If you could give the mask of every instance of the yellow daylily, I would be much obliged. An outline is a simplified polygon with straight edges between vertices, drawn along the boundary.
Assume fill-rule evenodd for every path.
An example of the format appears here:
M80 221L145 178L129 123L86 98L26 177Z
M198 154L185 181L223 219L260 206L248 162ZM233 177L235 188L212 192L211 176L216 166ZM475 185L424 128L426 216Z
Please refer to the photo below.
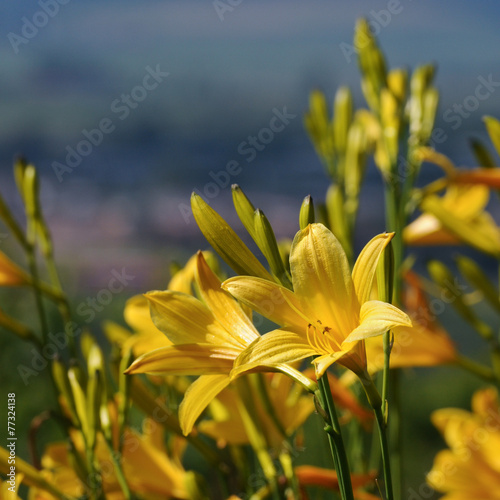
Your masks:
M317 356L314 360L317 376L321 377L332 363L337 362L360 375L366 373L366 359L364 339L382 334L388 330L401 326L412 326L409 317L394 305L369 299L379 257L392 238L393 233L384 233L373 238L362 251L351 273L345 252L336 237L323 224L311 224L295 235L290 254L290 265L294 292L272 282L255 277L235 277L224 282L223 287L241 301L283 327L265 334L239 357L236 364L235 374L254 369L261 363L292 363L310 356Z
M20 473L16 475L15 481L8 480L2 481L0 478L0 500L21 500L18 494L18 489L23 477L24 476Z
M500 457L498 453L500 446L500 410L497 391L493 388L488 388L475 393L472 400L472 412L451 408L438 410L432 414L432 422L439 429L450 449L439 452L435 458L433 467L426 479L432 487L438 491L444 493L443 500L467 500L471 499L492 500L500 500Z
M163 332L173 344L156 349L138 358L127 370L128 374L139 373L188 375L201 375L187 390L179 409L179 417L182 429L185 435L190 433L196 420L213 398L231 382L230 374L235 360L246 347L259 338L259 334L249 318L234 298L221 288L221 282L207 264L201 252L198 252L195 279L203 302L192 296L181 292L171 291L156 291L148 293L146 297L150 303L152 319L157 328Z
M60 485L53 482L47 476L47 471L37 469L18 456L15 456L16 487L22 481L26 485L34 490L43 491L47 496L45 498L64 500L71 500L76 497L70 496ZM10 473L12 464L11 455L8 449L0 447L0 473L7 475ZM30 498L38 500L39 496L30 493ZM10 480L3 484L9 484L10 488ZM10 500L12 498L6 497Z
M124 318L126 322L133 330L133 334L117 324L107 321L104 326L108 338L114 343L118 344L124 353L130 348L136 358L157 348L172 345L171 341L156 327L151 318L149 300L143 295L136 295L127 300L124 310ZM168 284L167 289L171 291L176 291L192 295L192 289L195 277L198 256L195 254L189 259L184 267L176 272ZM217 264L212 252L202 252L204 258L213 268Z
M190 498L186 485L190 473L183 468L177 456L170 457L163 445L163 437L160 426L150 420L145 428L149 432L142 434L127 428L122 437L121 464L128 486L132 492L146 499L165 498L186 499ZM68 451L67 443L57 442L48 445L42 457L42 473L50 483L56 484L66 495L77 498L87 493L88 486L81 479L75 469L74 461ZM102 488L106 499L122 500L126 498L119 484L109 450L101 433L97 437L95 453L102 475ZM84 454L83 435L73 428L70 432L77 453ZM35 497L40 500L47 500L55 498L46 491L37 488Z
M197 254L191 256L183 268L178 270L172 277L167 287L168 290L179 291L188 294L192 294L193 285L195 281L195 277L198 259ZM212 270L217 270L218 267L218 263L214 254L208 251L203 251L202 253L205 260Z
M439 204L442 210L451 213L465 224L477 224L481 226L486 225L490 220L485 221L483 216L485 208L489 199L489 190L486 186L479 184L451 184L441 198L434 195L430 195L430 199L439 201ZM407 243L415 245L438 244L455 244L460 242L460 237L446 228L435 215L428 213L424 213L414 221L408 225L404 232L404 237Z
M465 169L457 168L450 159L430 148L422 147L415 154L420 161L428 161L441 167L446 174L446 178L440 179L422 190L423 196L419 207L423 214L405 228L403 236L407 244L416 245L466 244L500 258L500 229L486 209L491 189L500 185L500 169L486 168ZM440 197L435 192L446 187L444 195Z
M172 343L155 325L152 320L149 306L149 302L142 294L129 298L124 309L124 317L128 325L130 325L135 333L124 343L123 350L131 349L137 358L145 353L164 346L172 345Z
M419 206L424 213L406 227L403 234L405 242L410 245L437 245L466 243L488 253L496 256L500 255L500 230L491 216L485 209L489 199L489 188L482 184L467 184L460 183L450 185L442 197L433 194L425 197Z
M305 421L314 410L314 401L309 395L304 395L301 387L293 383L291 378L279 373L267 373L264 378L265 388L274 412L286 436L291 436ZM214 420L204 420L196 427L199 431L215 439L220 447L230 444L247 444L251 442L240 411L239 397L236 391L229 387L223 391L211 402L210 409ZM283 444L284 436L280 433L259 397L255 397L256 410L267 442L274 450L279 451Z

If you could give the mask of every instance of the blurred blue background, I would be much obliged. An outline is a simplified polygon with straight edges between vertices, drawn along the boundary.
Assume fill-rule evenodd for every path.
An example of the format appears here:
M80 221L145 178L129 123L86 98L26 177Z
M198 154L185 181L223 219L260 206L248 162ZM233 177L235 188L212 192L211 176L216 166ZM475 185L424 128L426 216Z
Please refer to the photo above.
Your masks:
M99 311L99 318L121 318L124 300L131 295L167 285L169 261L182 260L197 249L208 247L188 211L190 193L196 188L236 227L242 228L235 219L229 185L235 181L267 215L279 236L292 237L298 228L298 210L303 197L310 193L317 202L323 200L328 181L303 128L303 117L312 88L323 89L331 101L338 85L351 85L357 107L364 106L355 54L349 53L355 20L362 15L371 20L390 67L414 66L431 61L437 64L436 84L442 95L437 121L446 139L435 147L459 164L474 165L467 143L472 136L487 140L481 118L486 113L500 118L500 68L498 59L500 4L495 1L362 0L355 2L286 0L84 1L69 0L7 1L0 2L0 191L22 220L22 207L12 177L12 159L22 153L41 171L43 206L54 235L57 261L62 268L65 288L77 307L107 286L114 269L132 276L121 297ZM439 405L467 404L475 381L452 370L429 373L426 384L409 376L409 424L408 469L414 468L414 484L419 486L432 461L437 435L428 420L429 411ZM384 230L382 192L374 165L368 171L360 217L364 237ZM1 383L21 394L28 394L12 362L31 364L31 356L24 343L2 336L0 353ZM47 369L42 376L31 379L30 397L25 399L19 428L25 428L47 401ZM1 309L17 308L18 318L26 318L35 309L24 293L9 290L2 298ZM280 113L288 123L258 150L249 143ZM452 330L467 349L476 352L479 343L469 327ZM0 233L1 249L22 263L23 257L11 239ZM471 98L482 79L492 82L488 97L476 103ZM100 329L98 320L86 323L93 331ZM67 154L73 155L74 168L67 164ZM428 398L428 387L434 387L435 398Z
M500 5L492 0L475 3L464 1L421 2L409 0L359 1L256 1L244 0L79 2L72 0L25 2L5 0L0 5L0 55L2 63L0 86L0 174L3 194L20 209L11 174L12 157L21 152L42 171L44 206L54 233L59 264L73 268L76 264L82 283L91 285L100 272L125 264L140 277L133 285L137 290L160 285L169 275L165 264L171 257L206 246L191 217L185 212L192 189L212 193L211 203L233 221L229 186L214 189L214 175L220 186L236 182L267 214L280 236L292 236L296 230L299 204L307 193L321 201L328 182L304 130L302 121L311 88L322 88L331 99L338 85L349 84L354 91L356 106L364 106L355 54L349 54L355 20L364 15L372 22L391 68L435 61L438 67L436 83L442 94L437 124L445 130L446 140L437 147L459 163L473 163L466 144L469 136L485 137L481 118L484 113L500 116L500 91L497 87L465 118L452 108L474 93L480 77L500 83L498 59ZM383 227L381 203L375 169L369 171L362 221L374 231ZM295 116L262 150L251 154L243 143L269 125L275 109ZM166 73L152 90L139 89L149 69ZM79 147L86 153L77 166L61 171L69 151ZM238 162L237 174L220 174L232 160ZM97 143L85 151L85 129ZM92 133L104 121L110 133ZM147 87L153 87L154 80L146 80Z

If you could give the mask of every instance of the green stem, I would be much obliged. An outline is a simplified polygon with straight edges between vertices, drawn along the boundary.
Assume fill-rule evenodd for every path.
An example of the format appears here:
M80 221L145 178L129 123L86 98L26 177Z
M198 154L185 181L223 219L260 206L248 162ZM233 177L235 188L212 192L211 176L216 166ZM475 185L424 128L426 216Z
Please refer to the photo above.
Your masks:
M126 500L131 500L131 493L129 488L123 471L119 460L117 454L113 448L111 443L106 439L105 440L106 444L113 464L117 479L124 496Z
M342 500L352 500L354 499L349 465L339 423L336 412L327 374L326 372L323 376L318 379L318 389L316 396L326 414L324 417L326 422L325 429L328 437L334 463L337 473Z
M403 188L402 194L400 185L396 183L386 182L385 187L386 215L388 230L396 232L391 242L393 263L392 289L386 300L398 306L401 298L402 281L401 270L404 252L404 245L402 232L405 225L407 216L406 212L407 196L409 196L409 188ZM390 407L393 417L391 421L391 430L395 436L400 436L402 432L400 414L400 404L398 378L399 374L395 371L389 371L391 344L388 331L384 336L384 368L382 394L383 398L380 410L380 415L388 415L387 403L389 390L389 382L392 382L392 394L396 403ZM391 453L394 465L398 467L398 474L394 477L398 480L395 485L396 491L403 491L403 480L400 462L402 456L401 449L401 440L397 439ZM384 469L384 474L390 474L389 450L382 448L382 457ZM388 423L384 422L383 430L377 418L381 434L387 447L386 427ZM391 484L386 487L391 489L391 495L393 495L392 477Z
M383 339L384 361L384 367L382 377L382 403L384 412L386 411L386 407L388 399L389 378L390 374L390 355L392 348L391 335L391 331L384 332Z
M377 424L379 431L380 442L382 454L382 460L386 493L387 497L387 500L394 500L394 495L392 481L390 461L390 455L386 431L386 423L381 407L378 408L374 408Z
M284 474L293 493L293 498L298 499L300 498L298 481L293 468L293 463L291 455L287 452L284 452L279 455L279 459L283 469Z
M387 422L383 410L382 400L371 378L368 373L360 375L360 380L366 393L369 403L373 410L375 415L379 432L379 437L382 457L382 461L386 494L387 500L394 500L394 495L390 459L390 454L387 437Z
M496 377L494 371L488 367L474 361L466 357L458 354L455 360L456 365L477 376L489 382L496 382Z
M40 230L38 232L41 243L40 248L44 257L50 280L56 294L59 298L57 303L64 325L70 324L72 320L69 305L65 294L62 287L58 271L55 262L54 257L52 240L49 229L41 213L41 208L34 213L35 223ZM68 345L73 359L77 359L77 351L74 336L68 334Z
M28 263L33 282L33 288L35 297L35 301L38 314L40 321L41 330L42 334L42 344L46 345L48 338L48 325L39 285L39 276L34 249L31 245L27 253Z
M63 290L55 263L53 258L53 254L50 253L45 256L47 268L48 269L51 282L56 292L61 298L57 302L61 316L65 325L71 324L72 320L69 304ZM68 341L68 345L72 359L77 359L77 351L74 336L72 335L67 335Z
M265 434L265 429L256 409L255 401L249 381L247 377L241 377L236 380L236 386L238 390L239 400L239 410L251 445L255 453L272 492L273 498L279 500L279 487L277 479L277 472L272 459L268 450L268 443Z

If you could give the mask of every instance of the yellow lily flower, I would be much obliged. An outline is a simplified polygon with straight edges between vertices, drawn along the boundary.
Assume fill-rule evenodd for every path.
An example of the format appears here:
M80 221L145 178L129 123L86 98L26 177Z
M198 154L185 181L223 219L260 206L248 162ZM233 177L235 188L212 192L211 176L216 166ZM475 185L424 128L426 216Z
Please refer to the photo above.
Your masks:
M127 300L124 310L124 318L126 322L133 330L133 334L115 323L106 322L104 326L107 335L111 342L116 343L121 347L122 353L132 349L134 356L138 357L157 348L164 347L173 343L156 327L151 318L150 308L148 299L143 295L136 295ZM188 261L184 267L174 274L167 286L168 291L176 291L192 295L192 287L194 282L198 256L194 254ZM212 252L202 252L206 261L215 266L216 262Z
M468 500L474 498L484 500L500 500L500 458L498 452L500 448L500 410L497 391L493 388L488 388L475 393L472 400L472 412L451 408L438 410L432 414L432 422L439 429L450 449L439 452L435 458L434 465L427 477L427 481L434 489L445 494L442 500Z
M185 375L201 375L187 390L179 409L179 417L182 429L185 435L190 433L196 420L213 398L229 385L231 379L229 375L233 367L234 361L247 346L259 338L259 334L245 312L229 293L221 289L221 282L207 264L201 252L198 252L195 278L203 302L192 296L181 292L171 291L156 291L145 294L150 304L153 321L157 328L165 334L173 345L161 347L139 357L127 370L128 374L139 373Z
M124 317L128 325L132 328L135 333L123 344L123 350L132 349L134 356L138 357L157 348L164 347L173 344L155 325L152 320L149 305L149 301L143 295L138 295L128 299L124 309Z
M314 360L317 377L321 377L332 363L337 362L360 375L366 373L366 358L364 340L400 326L411 326L411 321L407 315L391 304L369 299L379 257L394 234L385 233L374 237L363 249L351 273L345 252L336 237L323 224L311 224L295 235L290 254L290 265L294 292L273 282L255 277L235 277L224 282L223 287L241 301L283 327L266 334L248 348L237 360L235 374L254 369L265 363L292 363L310 356L317 356Z
M24 485L28 486L34 490L42 491L46 498L52 500L56 499L63 500L71 500L76 497L70 496L60 485L47 480L47 471L37 469L22 459L18 456L15 457L16 487L23 481ZM7 475L11 472L12 463L10 452L8 449L0 447L0 473ZM10 491L9 493L12 497L4 497L4 499L12 500L17 497L16 493ZM40 500L37 495L30 494L30 499ZM8 479L2 486L2 491L6 483L11 487L10 481Z
M183 268L178 270L172 277L166 289L182 292L188 294L192 294L193 285L195 281L195 277L198 259L197 254L191 256ZM218 262L214 254L209 251L203 251L202 253L205 260L212 269L217 271L218 267Z
M500 185L500 168L485 168L465 169L457 168L450 159L430 148L422 147L416 153L418 159L422 161L428 161L441 167L446 174L446 178L437 180L422 191L423 195L419 208L424 213L405 228L403 236L407 244L416 245L466 244L500 258L500 229L491 216L485 209L489 199L490 189ZM441 197L433 193L446 187L445 194Z
M151 421L147 427L149 433L141 434L131 429L125 429L121 454L121 465L130 490L145 499L166 498L186 499L190 498L186 485L188 473L182 466L177 456L170 457L162 443L162 436L156 436L161 430L160 426ZM66 443L59 442L48 445L42 457L42 473L51 484L56 484L66 495L77 498L85 494L88 487L81 479L76 471ZM125 496L118 482L111 455L102 435L98 433L95 452L102 476L102 487L106 499L123 500ZM82 434L74 429L70 433L78 453L83 455L85 450ZM47 500L55 498L46 491L36 488L36 499Z
M449 186L443 196L431 195L425 197L420 207L425 212L406 227L403 234L406 243L410 245L434 245L467 243L485 252L496 255L500 254L500 230L491 216L485 209L489 198L489 188L481 184L454 184Z
M23 473L17 473L16 476L15 481L8 480L2 481L0 478L0 500L20 500L18 493L19 486L22 481L23 477Z
M305 421L314 410L314 403L310 395L304 395L301 387L294 384L291 378L279 373L266 373L264 378L265 386L270 402L286 436L291 436ZM247 444L251 442L240 411L240 404L238 400L238 394L229 386L216 397L209 406L214 420L204 420L198 424L197 429L217 441L218 446L223 447L227 444ZM262 426L262 430L267 442L274 450L279 451L283 444L284 437L278 430L259 397L255 397L256 409Z

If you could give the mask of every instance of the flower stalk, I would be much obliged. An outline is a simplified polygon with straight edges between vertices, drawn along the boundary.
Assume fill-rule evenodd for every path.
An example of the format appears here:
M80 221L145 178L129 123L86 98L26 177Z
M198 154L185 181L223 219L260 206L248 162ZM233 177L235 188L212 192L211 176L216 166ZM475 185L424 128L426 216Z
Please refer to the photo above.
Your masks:
M341 495L342 500L353 500L354 498L349 465L340 426L337 415L328 379L328 374L326 373L318 379L318 389L316 396L324 412L323 417L325 421L325 430L327 434L334 464L338 476Z

